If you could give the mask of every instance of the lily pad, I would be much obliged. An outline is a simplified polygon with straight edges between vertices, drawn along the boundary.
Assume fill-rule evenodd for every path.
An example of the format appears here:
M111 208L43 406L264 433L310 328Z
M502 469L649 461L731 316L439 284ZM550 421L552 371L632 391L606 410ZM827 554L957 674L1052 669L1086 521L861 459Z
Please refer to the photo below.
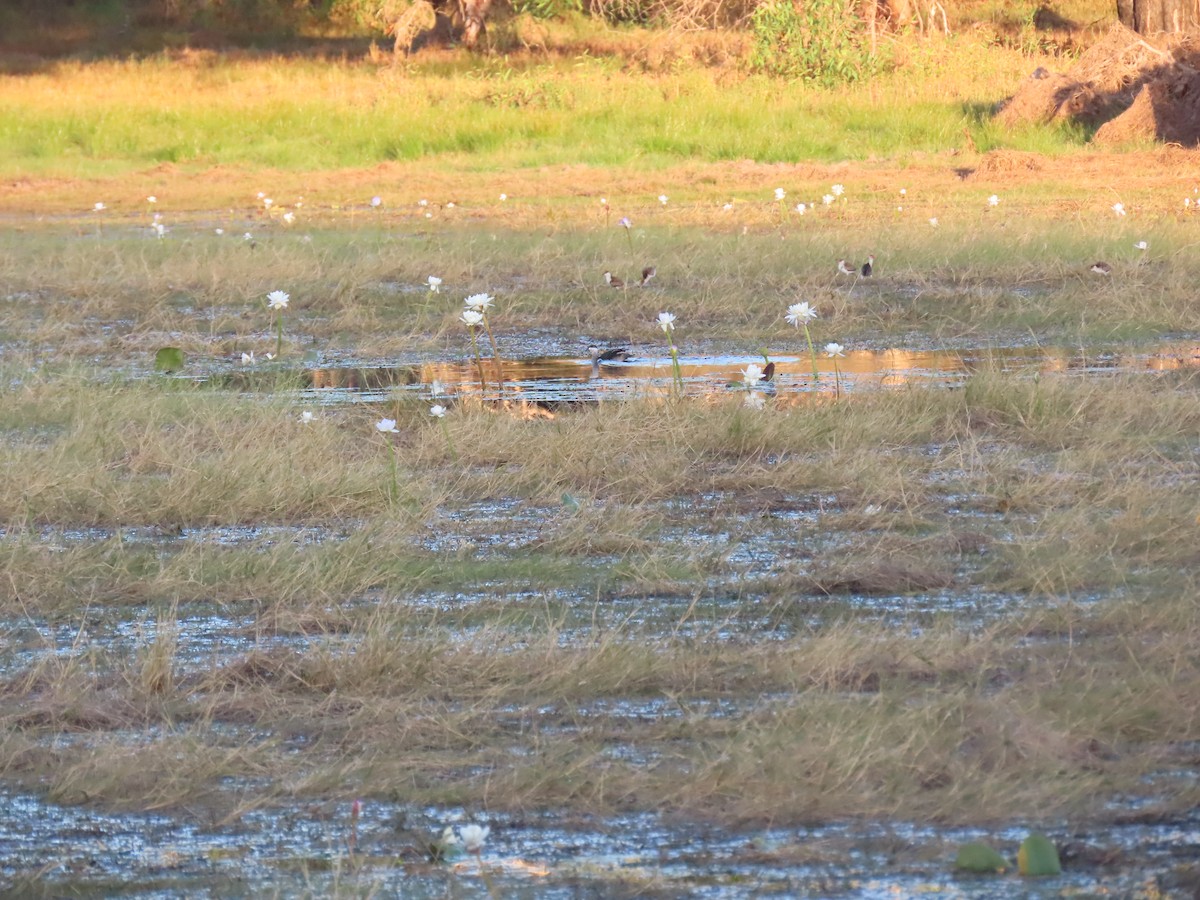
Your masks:
M972 842L963 845L959 848L955 863L955 868L960 871L982 874L1003 873L1010 867L1010 862L992 848L980 842Z
M1052 841L1039 833L1031 833L1021 844L1018 854L1018 868L1021 875L1033 877L1053 876L1061 874L1062 869L1056 849Z
M170 373L182 370L185 362L183 351L177 347L163 347L156 351L154 367L156 372Z

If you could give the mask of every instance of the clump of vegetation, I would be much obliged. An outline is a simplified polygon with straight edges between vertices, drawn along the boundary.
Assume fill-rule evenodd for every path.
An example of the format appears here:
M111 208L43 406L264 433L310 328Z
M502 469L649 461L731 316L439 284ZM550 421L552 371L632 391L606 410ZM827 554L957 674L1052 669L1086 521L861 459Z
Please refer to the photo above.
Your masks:
M860 20L852 7L841 0L807 0L803 3L794 3L789 0L767 0L756 7L751 17L754 45L751 61L752 66L770 75L803 80L828 85L858 81L873 74L879 68L879 60L872 54Z

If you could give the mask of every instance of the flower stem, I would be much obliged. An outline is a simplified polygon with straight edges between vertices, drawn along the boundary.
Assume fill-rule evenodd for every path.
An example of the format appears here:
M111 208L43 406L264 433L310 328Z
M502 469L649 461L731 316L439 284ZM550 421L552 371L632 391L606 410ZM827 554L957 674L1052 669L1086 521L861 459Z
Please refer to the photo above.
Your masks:
M388 444L390 452L390 462L391 484L390 498L393 504L398 502L399 495L397 454L395 446L393 442L389 440Z
M495 339L489 323L485 315L483 319L483 323L490 341L493 352L493 357L498 385L498 390L503 394L504 386L502 364Z
M673 386L673 392L676 397L683 397L683 382L677 349L668 335L669 352L672 362Z
M476 333L474 325L469 325L469 330L481 386L481 393L486 391L487 383L482 364L481 355L478 346Z
M449 429L447 424L445 418L441 418L440 423L452 458L456 463L459 462L459 457L451 437Z
M813 370L813 375L814 383L819 381L818 367L816 358L815 349L807 323L804 323L804 329L810 354Z
M841 398L840 377L840 370L835 357L834 357L835 381L835 398Z
M280 313L277 318L277 338L276 357L280 357L282 346L283 324L283 317Z

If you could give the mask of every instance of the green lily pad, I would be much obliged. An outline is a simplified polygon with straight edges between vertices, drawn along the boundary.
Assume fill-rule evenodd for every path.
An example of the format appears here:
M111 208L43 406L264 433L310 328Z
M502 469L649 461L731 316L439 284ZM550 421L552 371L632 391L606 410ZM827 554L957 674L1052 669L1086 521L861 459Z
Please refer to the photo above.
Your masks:
M185 362L183 350L176 347L163 347L156 351L154 367L157 372L171 373L182 370Z
M1031 833L1021 844L1018 854L1018 868L1021 875L1033 877L1053 876L1061 874L1061 865L1054 843L1041 834Z
M955 861L955 868L960 871L982 874L1004 873L1010 867L1010 863L996 851L983 843L973 842L960 846Z

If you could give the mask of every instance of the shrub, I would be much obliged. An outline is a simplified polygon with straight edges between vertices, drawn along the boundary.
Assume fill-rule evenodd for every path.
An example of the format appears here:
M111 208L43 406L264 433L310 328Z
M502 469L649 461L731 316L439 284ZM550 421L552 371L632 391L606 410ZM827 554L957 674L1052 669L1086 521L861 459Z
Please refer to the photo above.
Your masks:
M866 44L861 21L845 0L767 0L756 8L751 18L754 41L750 64L756 69L772 75L827 84L853 82L873 72L875 63Z

